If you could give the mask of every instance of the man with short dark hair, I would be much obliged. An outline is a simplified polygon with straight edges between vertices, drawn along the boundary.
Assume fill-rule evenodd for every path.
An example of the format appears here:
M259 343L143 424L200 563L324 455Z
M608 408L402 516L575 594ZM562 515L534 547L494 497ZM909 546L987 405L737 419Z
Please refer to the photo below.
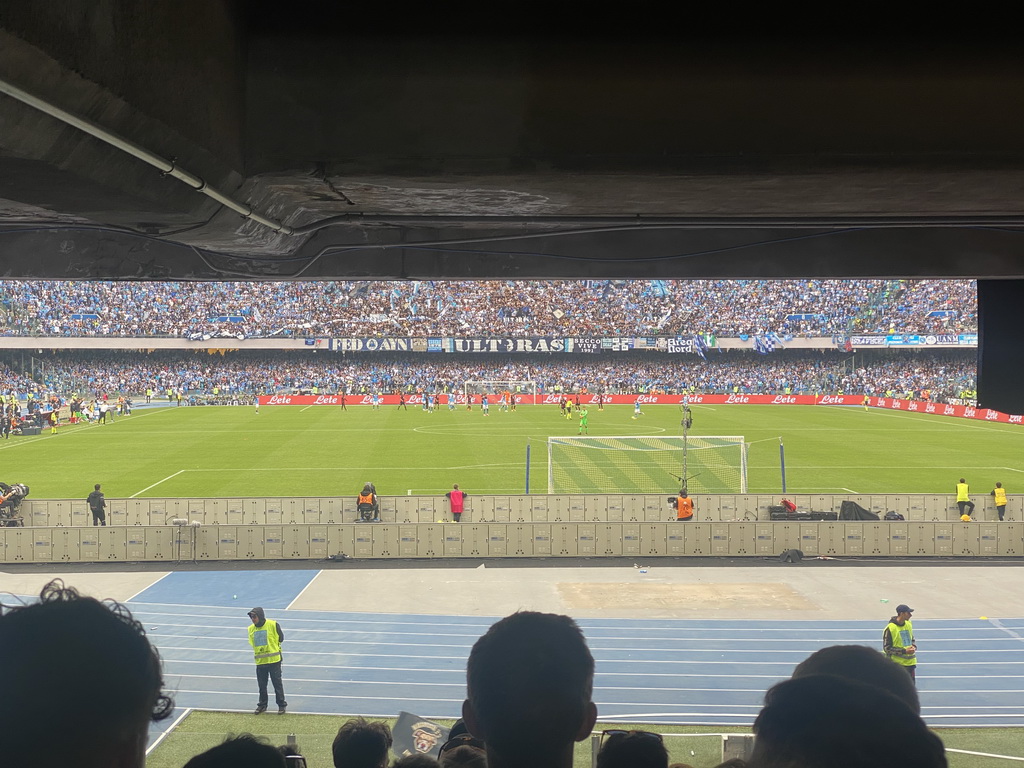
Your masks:
M0 609L0 764L38 768L143 768L150 721L164 720L173 712L173 700L164 694L161 664L157 651L149 642L142 627L121 604L83 597L57 579L44 586L38 603Z
M811 675L782 682L769 689L765 696L765 705L754 722L755 743L747 764L748 768L810 768L820 766L855 768L887 765L895 757L901 768L945 768L947 764L943 743L905 703L891 694L873 686L831 675Z
M86 500L92 514L94 526L106 526L105 513L105 497L101 490L101 485L97 483L94 487L94 491L90 493Z
M578 626L567 616L533 612L519 612L497 622L473 646L467 665L467 697L461 709L469 732L486 743L488 768L509 768L529 765L533 768L572 768L574 743L586 739L592 731L597 715L596 705L591 700L594 670L594 659Z
M351 719L341 726L332 744L333 765L337 768L386 768L393 741L391 731L388 725L382 722L368 721L360 717Z
M961 518L965 515L972 515L975 508L974 502L970 500L969 493L969 487L964 477L960 478L956 486L956 501Z
M247 734L227 738L223 743L213 747L193 757L185 764L184 768L226 768L230 766L243 766L247 768L287 768L286 759L280 750L263 739Z
M596 758L596 768L669 768L669 755L661 735L656 733L645 731L616 731L603 732L601 747Z
M903 700L916 714L920 714L920 702L914 681L875 649L858 645L837 645L820 649L796 666L792 675L793 679L814 675L827 674L850 679L882 689Z

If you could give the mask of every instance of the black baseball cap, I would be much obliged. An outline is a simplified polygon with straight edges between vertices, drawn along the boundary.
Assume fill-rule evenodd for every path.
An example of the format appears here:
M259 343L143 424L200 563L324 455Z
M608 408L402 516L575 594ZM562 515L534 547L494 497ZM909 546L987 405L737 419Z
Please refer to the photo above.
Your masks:
M897 613L913 613L913 609L905 604L901 604L896 607Z

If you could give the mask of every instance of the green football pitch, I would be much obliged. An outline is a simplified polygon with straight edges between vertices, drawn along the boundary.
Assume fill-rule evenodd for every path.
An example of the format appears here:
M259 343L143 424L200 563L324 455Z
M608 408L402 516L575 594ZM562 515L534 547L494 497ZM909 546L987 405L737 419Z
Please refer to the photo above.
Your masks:
M524 493L528 444L531 448L531 492L547 492L547 437L577 434L577 422L561 417L556 406L523 406L515 413L443 408L429 415L416 406L407 410L297 406L229 407L144 408L111 424L62 426L59 434L12 438L0 443L0 480L29 484L33 498L83 498L98 481L109 498L144 497L346 496L356 494L365 482L373 481L381 495L440 494L456 483L470 493ZM784 440L788 493L951 493L958 477L965 476L975 492L986 492L999 480L1013 493L1024 487L1024 427L858 407L726 405L693 407L693 435L742 435L748 443L748 493L778 494L781 489L779 441ZM622 405L590 410L591 436L672 436L681 434L678 406L646 406L644 416L634 420L632 406ZM665 493L678 488L673 478L665 477Z
M250 733L274 745L284 744L290 733L312 767L332 766L331 743L337 730L346 718L320 715L257 716L237 713L192 711L178 726L147 758L147 768L179 768L193 756L222 742L229 735ZM995 768L1020 760L1022 728L966 728L962 729L941 729L937 731L945 744L950 768ZM662 733L672 761L685 762L703 768L715 765L721 760L721 737L694 734L720 734L723 729L710 727L627 724L598 724L598 728L617 728L640 729ZM574 768L588 768L592 765L589 740L578 745L575 750ZM743 728L729 728L728 733L750 732ZM446 726L450 721L438 720Z

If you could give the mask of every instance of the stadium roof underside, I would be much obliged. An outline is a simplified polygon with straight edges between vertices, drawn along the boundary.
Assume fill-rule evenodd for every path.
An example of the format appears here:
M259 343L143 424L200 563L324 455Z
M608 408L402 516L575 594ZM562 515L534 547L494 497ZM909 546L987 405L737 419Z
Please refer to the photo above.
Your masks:
M485 33L440 22L370 23L369 11L304 12L262 2L129 3L57 1L0 5L0 258L5 276L86 279L218 279L658 277L1023 277L1024 246L1024 55L1017 41L913 42L673 37L651 27L590 34Z

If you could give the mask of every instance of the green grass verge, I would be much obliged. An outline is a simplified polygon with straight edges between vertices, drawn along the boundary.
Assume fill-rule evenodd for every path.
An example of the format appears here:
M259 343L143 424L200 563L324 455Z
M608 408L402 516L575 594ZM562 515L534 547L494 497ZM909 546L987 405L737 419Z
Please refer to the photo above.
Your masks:
M330 748L335 734L346 718L334 716L289 714L281 717L275 714L256 715L193 710L147 758L147 768L179 768L193 756L221 742L229 735L248 733L265 738L274 745L286 743L288 733L294 735L311 768L329 768L333 765ZM746 733L750 729L738 728L630 724L600 726L654 731L673 735L665 739L672 761L689 763L697 768L709 768L720 762L721 740L710 736L685 736L695 734ZM981 728L975 729L937 729L947 748L1024 758L1024 728ZM1010 761L949 752L948 756L950 768L982 768L1010 765ZM591 749L589 741L576 746L575 768L589 768ZM439 720L447 726L451 721Z
M546 492L547 436L576 434L576 424L560 417L555 406L524 406L514 413L446 410L428 414L415 407L408 410L328 407L264 406L258 415L252 407L204 407L140 410L109 425L62 427L60 433L0 441L3 480L30 484L33 498L82 498L100 481L108 498L144 497L350 496L371 479L381 495L440 494L457 482L470 493L523 493L527 444L532 445L533 492ZM779 437L785 441L789 493L863 494L928 493L950 495L959 476L967 477L975 493L985 493L999 480L1013 493L1024 489L1024 427L846 406L693 406L694 435L743 435L749 443L749 493L779 494ZM642 418L633 421L631 405L590 410L591 436L678 435L680 414L677 406L647 406ZM677 481L666 476L664 490L671 493Z

